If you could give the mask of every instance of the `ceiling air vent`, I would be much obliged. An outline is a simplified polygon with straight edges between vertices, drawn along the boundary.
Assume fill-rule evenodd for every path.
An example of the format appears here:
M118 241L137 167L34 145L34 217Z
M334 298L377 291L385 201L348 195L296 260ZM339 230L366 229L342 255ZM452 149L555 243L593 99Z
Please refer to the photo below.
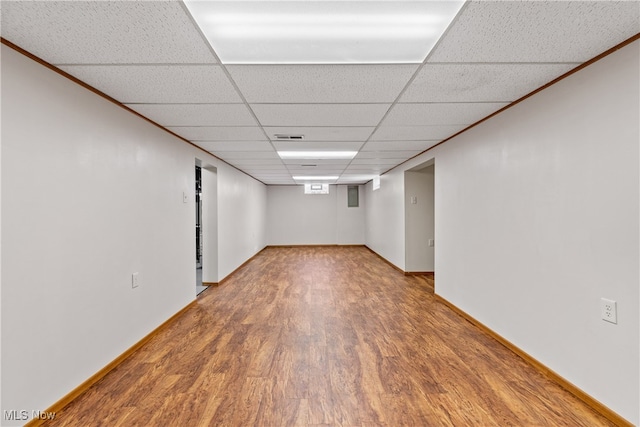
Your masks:
M274 136L276 140L302 140L304 139L304 135L299 135L279 134L275 134Z

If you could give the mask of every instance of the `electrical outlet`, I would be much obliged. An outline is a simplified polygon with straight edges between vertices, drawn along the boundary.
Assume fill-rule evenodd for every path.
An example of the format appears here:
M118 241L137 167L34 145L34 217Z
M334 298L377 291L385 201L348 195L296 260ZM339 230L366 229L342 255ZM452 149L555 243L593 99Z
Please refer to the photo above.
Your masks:
M601 302L600 306L601 310L601 319L611 323L617 324L617 308L616 301L610 300L605 298L601 298Z
M132 283L132 288L137 288L139 285L139 275L137 272L132 274L132 278L131 285Z
M188 194L187 192L183 192L183 203L187 203L188 201Z

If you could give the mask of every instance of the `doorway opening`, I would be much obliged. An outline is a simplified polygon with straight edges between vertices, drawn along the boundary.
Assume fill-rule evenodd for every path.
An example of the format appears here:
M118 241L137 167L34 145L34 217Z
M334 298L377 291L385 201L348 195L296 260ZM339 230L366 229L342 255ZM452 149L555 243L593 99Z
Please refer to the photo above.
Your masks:
M196 237L196 296L211 286L218 283L218 235L217 168L196 159L195 173Z
M202 217L202 168L196 164L195 169L195 198L196 230L195 228L196 238L196 295L198 295L208 288L203 285L203 258Z
M424 163L408 170L404 173L405 189L405 269L408 274L424 276L434 287L435 265L435 168L434 160L432 159Z

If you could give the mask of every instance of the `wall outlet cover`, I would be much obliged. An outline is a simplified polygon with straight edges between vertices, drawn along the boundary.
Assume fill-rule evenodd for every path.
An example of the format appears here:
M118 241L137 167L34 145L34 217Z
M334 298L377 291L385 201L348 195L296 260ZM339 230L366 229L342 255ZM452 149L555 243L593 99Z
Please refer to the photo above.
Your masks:
M604 298L601 298L600 304L601 318L606 321L612 323L617 324L617 305L616 301Z

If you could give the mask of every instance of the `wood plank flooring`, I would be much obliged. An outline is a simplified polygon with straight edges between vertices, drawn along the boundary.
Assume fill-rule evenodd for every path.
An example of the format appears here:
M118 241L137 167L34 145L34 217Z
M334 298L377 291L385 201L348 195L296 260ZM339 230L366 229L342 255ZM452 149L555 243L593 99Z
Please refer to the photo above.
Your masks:
M61 412L47 425L70 426L504 426L608 426L609 422L444 305L435 301L432 280L419 276L403 276L364 247L305 247L297 248L267 248L219 287L212 287L198 297L199 302Z

